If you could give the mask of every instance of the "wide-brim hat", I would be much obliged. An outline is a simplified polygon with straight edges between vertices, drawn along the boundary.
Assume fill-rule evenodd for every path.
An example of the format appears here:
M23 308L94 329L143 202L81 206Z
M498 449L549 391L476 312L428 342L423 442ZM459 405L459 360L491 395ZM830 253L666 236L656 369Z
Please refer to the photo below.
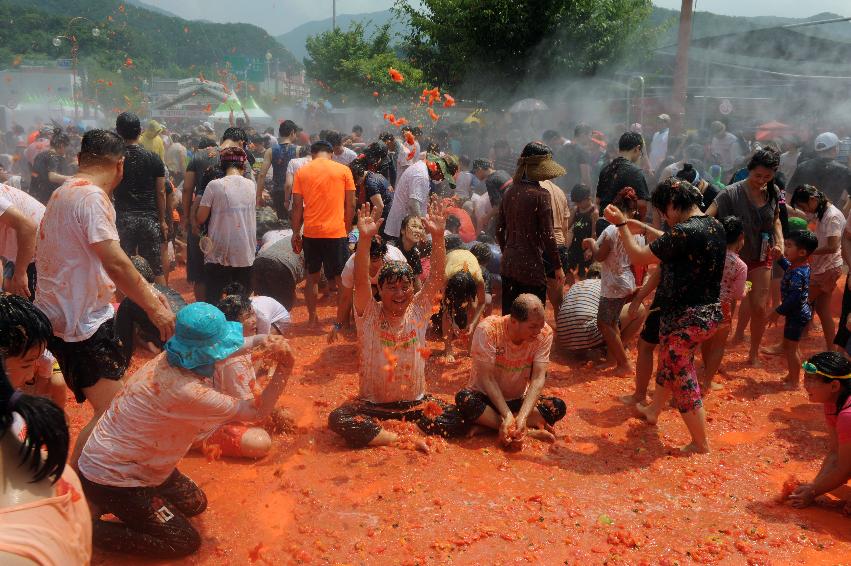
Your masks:
M567 172L565 168L559 164L553 159L552 154L545 155L535 155L519 158L516 172L514 178L520 180L542 181L549 180L565 175Z
M211 304L200 302L196 302L185 307L177 313L175 335L164 344L170 363L189 370L215 363L228 357L241 348L244 343L242 323L227 321L223 313Z

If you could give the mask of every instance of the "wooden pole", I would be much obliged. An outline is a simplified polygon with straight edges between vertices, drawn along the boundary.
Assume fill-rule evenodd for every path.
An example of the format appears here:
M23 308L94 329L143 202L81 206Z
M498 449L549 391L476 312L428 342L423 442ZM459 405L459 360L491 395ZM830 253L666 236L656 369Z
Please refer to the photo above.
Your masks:
M693 10L693 0L682 0L678 38L678 44L673 81L671 104L671 120L669 141L684 132L688 77L688 53L691 37Z

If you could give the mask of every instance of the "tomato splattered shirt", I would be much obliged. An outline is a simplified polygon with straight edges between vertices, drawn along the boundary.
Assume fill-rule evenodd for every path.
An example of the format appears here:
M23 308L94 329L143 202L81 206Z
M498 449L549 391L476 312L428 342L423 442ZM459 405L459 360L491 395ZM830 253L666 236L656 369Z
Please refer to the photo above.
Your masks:
M420 293L415 297L398 325L391 325L382 314L382 303L370 299L362 316L355 313L358 335L362 337L359 343L360 369L360 398L375 403L385 403L420 399L425 394L425 390L426 324L431 314L427 298Z
M825 418L829 427L835 429L837 437L838 444L844 444L851 443L851 398L849 398L840 412L836 415L836 407L835 403L824 403Z
M109 408L99 420L84 448L79 461L80 472L89 480L102 485L124 487L156 486L165 481L196 439L226 423L234 420L239 410L241 400L214 389L213 382L189 371L170 365L163 352L137 371L113 400Z
M510 339L507 332L510 316L490 316L480 323L474 334L471 349L472 360L483 362L493 367L494 377L506 400L518 399L524 396L535 363L548 364L553 340L553 330L547 323L536 337L520 344L514 344ZM474 363L469 387L479 391L486 392L481 383L481 377L478 373L477 364Z

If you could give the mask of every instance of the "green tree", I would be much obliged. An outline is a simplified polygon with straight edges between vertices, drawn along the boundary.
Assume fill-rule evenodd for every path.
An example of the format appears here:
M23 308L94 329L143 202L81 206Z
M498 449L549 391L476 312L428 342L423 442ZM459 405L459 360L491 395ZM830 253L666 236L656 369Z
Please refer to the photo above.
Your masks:
M511 0L422 0L415 3L408 0L396 0L395 10L410 26L406 50L412 63L423 68L428 79L464 94L483 97L520 91L525 83L532 87L541 81L576 76L593 76L626 57L645 52L655 31L645 23L652 10L651 0L533 0L526 2Z
M306 42L308 56L303 60L307 75L319 84L325 97L337 102L346 103L373 99L376 92L382 101L396 101L407 99L423 87L423 72L408 62L400 59L390 46L389 24L378 28L371 37L366 37L364 24L354 23L345 31L338 29L309 37ZM389 72L390 67L403 74L404 82L393 82Z

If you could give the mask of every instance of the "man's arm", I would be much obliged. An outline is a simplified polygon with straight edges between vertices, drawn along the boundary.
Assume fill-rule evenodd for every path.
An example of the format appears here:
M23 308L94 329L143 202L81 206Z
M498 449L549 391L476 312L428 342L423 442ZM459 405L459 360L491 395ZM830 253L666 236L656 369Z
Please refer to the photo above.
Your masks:
M590 188L591 186L591 168L589 164L584 163L579 165L580 171L581 182Z
M62 184L68 179L72 177L60 174L53 171L48 171L48 178L51 183Z
M524 398L522 405L516 417L517 428L518 432L525 430L527 419L530 413L535 407L545 383L546 375L548 364L540 362L534 362L533 364L529 387Z
M90 245L99 259L108 275L122 293L144 310L153 324L159 329L161 341L165 341L174 334L175 315L171 310L165 297L144 280L120 246L118 240L105 240Z
M191 213L191 206L194 194L196 183L196 176L195 172L191 170L187 170L184 177L182 197L182 214L181 219L186 227L188 236L188 229L191 225L191 221L190 217Z
M355 194L354 190L346 190L344 200L344 218L346 233L347 234L351 233L353 227L352 222L355 212Z
M539 232L542 238L544 247L544 254L549 260L551 265L558 266L555 270L555 277L556 281L563 285L565 280L565 275L562 267L554 232L553 219L553 212L550 195L548 193L539 199L539 205L537 210L539 227Z
M292 242L293 251L297 253L301 253L302 245L302 237L301 233L303 221L303 198L301 194L293 194L293 201L291 215L291 226L293 231Z
M263 201L263 192L265 185L266 176L271 165L272 153L272 148L269 148L264 151L263 162L258 177L256 191L256 196L257 206L261 205Z
M167 241L168 235L168 225L166 221L167 216L166 211L167 206L166 201L165 176L161 177L157 177L155 181L156 201L158 212L158 220L162 234L163 241Z
M0 215L0 224L7 226L15 232L17 244L17 252L15 260L15 268L13 276L6 290L14 294L29 298L30 296L27 271L35 252L37 227L34 221L23 214L13 205Z
M279 398L283 391L292 372L294 361L294 357L287 341L279 336L271 336L264 342L263 346L270 349L277 364L277 368L269 383L257 399L241 401L235 420L246 422L256 422L264 419L272 413Z
M365 203L358 211L359 244L356 248L355 254L353 279L354 291L353 302L356 316L363 316L369 303L373 300L371 283L369 275L370 258L369 254L372 238L379 233L382 220L375 209L371 209L369 203Z
M201 225L205 223L209 219L211 211L211 207L207 205L199 205L196 211L196 224Z

